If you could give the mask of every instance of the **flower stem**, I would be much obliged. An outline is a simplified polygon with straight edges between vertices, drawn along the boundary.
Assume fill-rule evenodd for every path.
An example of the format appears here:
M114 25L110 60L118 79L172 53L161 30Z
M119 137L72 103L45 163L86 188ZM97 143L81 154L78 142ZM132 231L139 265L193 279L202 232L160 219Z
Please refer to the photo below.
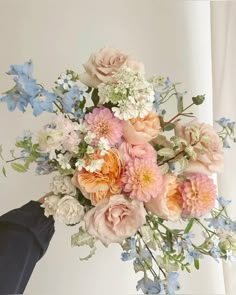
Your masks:
M191 103L190 105L185 108L184 108L182 112L180 112L173 117L168 121L165 123L168 124L170 123L182 114L188 109L194 105L194 103Z
M138 231L138 233L140 236L146 248L155 262L159 269L162 273L165 278L166 278L166 275L164 271L159 265L157 261L152 252L144 240L142 235L140 231Z

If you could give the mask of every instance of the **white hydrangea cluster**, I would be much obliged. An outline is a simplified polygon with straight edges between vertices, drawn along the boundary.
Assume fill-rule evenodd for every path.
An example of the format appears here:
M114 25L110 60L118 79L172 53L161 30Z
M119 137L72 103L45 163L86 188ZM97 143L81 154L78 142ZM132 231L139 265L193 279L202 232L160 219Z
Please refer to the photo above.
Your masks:
M119 70L113 77L115 81L111 81L99 84L99 96L101 100L100 103L106 103L110 102L117 105L111 109L116 117L122 120L127 120L138 117L144 118L151 110L152 112L154 97L154 90L152 84L147 81L142 74L132 70L130 68L124 67Z

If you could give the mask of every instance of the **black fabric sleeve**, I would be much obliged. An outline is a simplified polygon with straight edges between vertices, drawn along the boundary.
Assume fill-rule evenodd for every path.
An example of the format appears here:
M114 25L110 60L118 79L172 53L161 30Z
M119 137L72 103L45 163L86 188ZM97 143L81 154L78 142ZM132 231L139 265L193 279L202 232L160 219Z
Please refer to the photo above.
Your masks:
M31 201L20 208L12 210L0 217L0 294L22 294L26 286L36 264L39 259L43 256L47 249L50 241L54 233L54 221L52 217L48 218L44 216L44 209L40 207L39 202Z

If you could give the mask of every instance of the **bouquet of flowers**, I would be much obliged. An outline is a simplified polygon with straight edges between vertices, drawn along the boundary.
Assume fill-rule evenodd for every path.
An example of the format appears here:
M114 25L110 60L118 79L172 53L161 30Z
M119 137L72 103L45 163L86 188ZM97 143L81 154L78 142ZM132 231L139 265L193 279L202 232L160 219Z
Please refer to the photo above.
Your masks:
M144 294L173 294L179 289L178 274L179 270L190 272L192 263L198 270L200 259L208 255L216 260L223 259L230 261L236 256L236 222L229 217L226 210L229 201L218 195L216 186L211 176L221 171L223 164L223 147L230 147L230 140L235 141L234 132L235 123L225 118L220 118L217 122L221 128L217 133L211 125L198 121L189 109L204 102L204 94L193 97L190 105L185 106L184 98L185 92L177 92L178 84L173 82L168 78L160 77L144 78L144 65L121 51L111 48L104 48L91 56L84 65L85 73L79 74L69 69L57 79L52 91L48 91L32 77L32 62L29 61L22 65L12 65L7 74L14 76L15 86L5 93L1 101L6 102L10 112L17 108L23 112L30 105L36 117L45 111L53 113L51 122L45 126L36 135L28 131L16 140L17 151L12 152L11 167L19 172L26 172L33 163L36 173L40 175L55 173L49 193L42 206L47 217L51 215L68 225L76 225L79 229L72 237L72 246L88 246L89 250L88 256L80 259L88 259L95 253L96 245L99 241L106 247L112 243L119 243L122 249L121 257L122 261L133 260L134 272L143 274L137 284L137 290L141 289ZM177 112L171 119L164 107L166 102L173 99L177 102ZM203 232L196 239L193 229L198 226ZM2 171L5 176L7 171L3 166Z

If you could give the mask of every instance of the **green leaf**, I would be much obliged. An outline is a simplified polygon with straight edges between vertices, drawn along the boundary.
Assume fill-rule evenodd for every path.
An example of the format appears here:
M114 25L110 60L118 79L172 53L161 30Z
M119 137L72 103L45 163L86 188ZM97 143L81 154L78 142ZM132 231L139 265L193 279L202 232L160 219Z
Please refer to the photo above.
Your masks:
M166 238L169 245L172 251L172 232L170 230L166 230Z
M199 95L195 97L192 97L192 100L195 105L199 105L203 103L205 99L205 95Z
M94 89L92 93L92 94L91 98L94 104L94 106L97 106L99 102L98 89Z
M87 260L91 258L95 253L97 248L96 247L95 245L90 251L89 255L85 256L87 257L80 258L81 261Z
M19 141L18 140L15 144L16 147L26 149L31 149L32 145L31 138L27 138L29 139Z
M170 124L165 124L164 127L164 131L170 131L174 129L175 128L175 124L173 123L168 123Z
M81 246L86 246L86 245L90 247L90 248L94 248L95 244L97 239L96 238L92 236L86 231L81 227L79 228L79 232L73 235L72 235L71 239L71 243L72 247L76 246L80 247Z
M185 234L189 233L194 223L194 218L190 218L188 223L184 231L184 235Z
M166 163L165 163L159 167L161 171L162 175L163 175L169 172L169 165Z
M199 270L199 260L198 259L194 259L194 265L197 270Z
M83 110L86 103L86 99L84 97L83 100L82 99L79 103L79 107L82 111Z
M169 148L163 148L161 149L157 152L159 156L168 157L166 158L171 158L175 156L175 151L174 153L173 149Z
M179 96L181 97L178 97L177 104L177 109L179 113L182 113L183 111L183 96Z
M57 168L59 173L66 176L69 175L73 175L75 170L71 168L69 169L62 169L58 164Z
M24 167L26 166L18 163L11 163L11 167L16 171L22 173L27 171L28 170L27 167Z
M2 172L5 177L7 177L6 172L6 170L4 166L2 168Z
M140 271L145 272L145 269L142 263L140 263L140 259L136 259L133 261L133 265L135 273L140 272Z

